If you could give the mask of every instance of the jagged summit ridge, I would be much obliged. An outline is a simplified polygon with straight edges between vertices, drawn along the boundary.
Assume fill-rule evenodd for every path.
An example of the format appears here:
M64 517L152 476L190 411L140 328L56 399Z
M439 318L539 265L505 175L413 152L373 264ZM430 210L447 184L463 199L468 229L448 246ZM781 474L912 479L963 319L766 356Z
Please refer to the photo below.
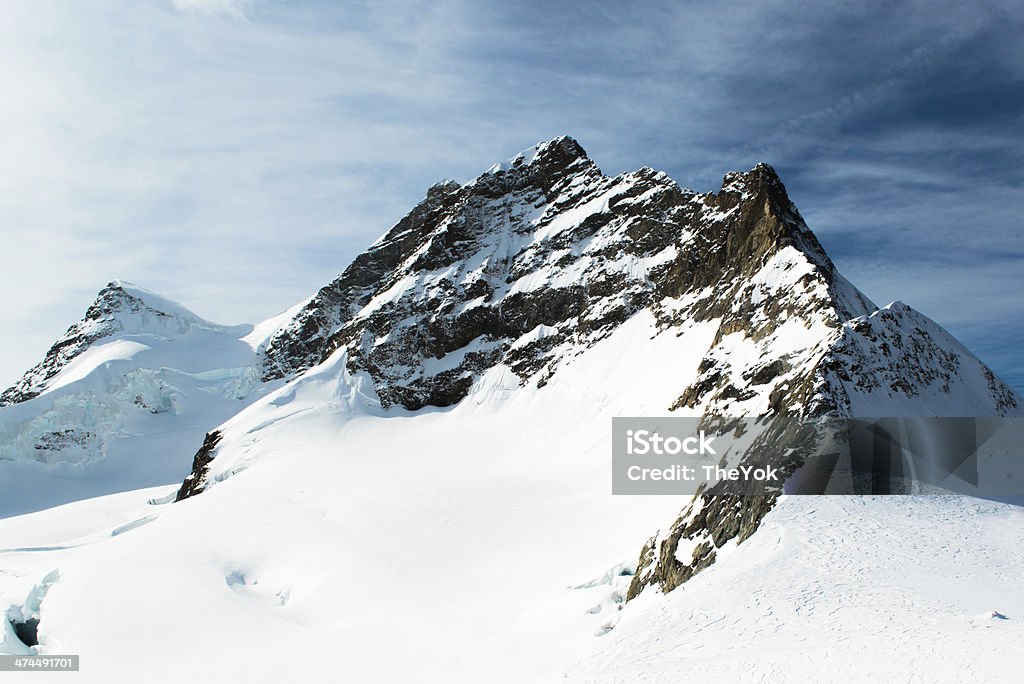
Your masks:
M534 146L461 186L448 180L432 187L423 201L317 296L268 342L264 357L265 379L293 376L344 347L351 371L366 370L372 374L382 402L415 409L425 405L449 405L460 400L478 375L499 363L509 367L523 380L544 383L562 360L604 336L638 310L710 288L702 306L690 312L699 319L716 315L739 278L751 278L774 255L790 248L810 261L814 279L825 291L813 304L834 308L829 324L837 328L843 320L875 310L870 302L841 278L789 199L775 171L767 165L726 176L721 191L700 195L682 188L666 174L647 168L613 177L604 176L575 139L564 137ZM450 359L437 374L426 371L429 359Z
M488 169L484 174L492 174L533 165L536 161L539 165L552 166L567 166L579 160L591 161L586 152L576 140L564 135L552 140L541 142L523 150L506 161L497 163Z

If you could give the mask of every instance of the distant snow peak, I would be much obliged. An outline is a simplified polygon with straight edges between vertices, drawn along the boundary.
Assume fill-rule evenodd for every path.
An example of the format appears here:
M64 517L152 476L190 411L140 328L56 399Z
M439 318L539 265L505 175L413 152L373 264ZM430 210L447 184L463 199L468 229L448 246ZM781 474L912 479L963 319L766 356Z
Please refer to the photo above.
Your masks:
M274 386L260 382L256 349L276 328L273 319L259 326L221 326L205 320L175 302L126 281L112 281L100 291L83 316L51 348L43 359L0 397L0 516L102 494L177 480L188 468L196 436L215 427Z
M154 293L122 280L113 280L101 290L80 321L71 326L67 331L50 349L42 362L31 369L14 385L0 395L0 407L25 401L39 395L49 387L51 381L79 356L100 342L119 334L149 334L166 338L183 336L195 327L217 330L225 329L200 318L181 305Z

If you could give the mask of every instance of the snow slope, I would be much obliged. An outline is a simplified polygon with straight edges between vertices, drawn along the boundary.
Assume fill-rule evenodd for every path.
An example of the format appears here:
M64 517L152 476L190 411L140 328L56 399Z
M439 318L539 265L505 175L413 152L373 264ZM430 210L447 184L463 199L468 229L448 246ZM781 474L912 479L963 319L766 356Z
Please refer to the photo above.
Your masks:
M832 662L853 665L873 652L923 653L898 665L911 674L933 649L946 655L920 672L999 675L1001 667L1019 665L1017 616L1024 614L1024 589L1011 581L1023 564L1015 539L1024 520L1017 508L957 499L784 499L751 541L728 548L717 565L662 601L652 590L622 609L639 536L670 518L682 503L673 497L611 497L607 453L611 415L658 412L676 391L658 377L695 375L696 350L709 343L715 326L697 326L682 336L656 335L653 317L639 315L569 364L542 390L521 387L509 371L490 373L458 407L415 412L381 410L362 379L344 371L344 351L224 424L226 438L205 493L177 504L153 504L173 488L124 493L0 522L0 602L20 609L55 570L59 575L39 604L41 651L87 653L82 681L177 681L183 661L196 664L202 681L248 678L263 682L269 672L321 680L327 671L355 681L539 681L568 675L569 681L672 681L684 675L745 677L762 666L800 681L834 672ZM880 675L879 661L869 659L852 674ZM973 660L983 646L1006 654L983 662ZM1010 621L981 620L987 610L998 610ZM0 650L17 651L20 645L8 637ZM628 353L642 343L646 354Z
M0 604L19 604L54 569L61 573L40 606L42 650L89 653L84 681L178 680L182 658L199 663L206 682L220 675L240 679L293 667L316 680L329 658L346 678L361 681L532 681L594 637L608 617L587 611L611 600L611 585L574 590L635 556L638 532L671 514L680 503L666 497L609 497L606 449L611 415L629 408L652 411L670 399L671 389L655 391L626 379L652 376L668 360L680 374L692 374L696 357L676 354L679 339L667 334L650 345L655 354L622 356L623 349L649 339L653 321L641 318L617 332L616 343L592 349L545 391L506 391L518 385L496 373L482 380L465 402L448 410L383 412L358 392L359 378L345 378L342 353L289 386L276 391L224 426L227 455L224 467L236 475L179 504L147 505L172 489L121 494L0 522L4 574L0 575ZM634 389L615 393L608 380ZM713 330L695 330L695 343Z
M652 591L630 603L619 626L552 681L601 683L606 682L734 681L806 682L1017 682L1024 662L1024 588L1019 580L1024 563L1024 549L1019 542L1024 525L1024 508L962 497L784 497L749 541L728 547L712 570L698 575L668 596Z
M256 365L261 331L249 325L222 326L203 320L180 305L130 283L115 281L102 290L84 318L53 346L46 358L3 396L12 402L0 407L0 517L43 508L103 494L180 481L204 433L271 389L259 381ZM272 334L275 328L263 324L264 336Z

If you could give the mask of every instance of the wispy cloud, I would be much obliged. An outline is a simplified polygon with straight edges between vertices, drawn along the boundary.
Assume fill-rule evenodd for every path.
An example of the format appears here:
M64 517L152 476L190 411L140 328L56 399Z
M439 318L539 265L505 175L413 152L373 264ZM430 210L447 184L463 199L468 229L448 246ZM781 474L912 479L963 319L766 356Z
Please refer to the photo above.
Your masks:
M230 17L238 19L244 19L252 4L251 0L169 0L171 5L176 9L182 12L211 17Z

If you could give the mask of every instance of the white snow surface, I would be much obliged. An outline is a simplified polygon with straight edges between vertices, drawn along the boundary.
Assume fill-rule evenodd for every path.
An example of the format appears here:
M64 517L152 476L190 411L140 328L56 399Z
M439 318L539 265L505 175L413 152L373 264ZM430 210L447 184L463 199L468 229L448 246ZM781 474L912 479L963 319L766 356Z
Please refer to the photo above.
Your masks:
M783 682L1017 682L1024 662L1024 589L1019 580L1024 563L1024 547L1018 542L1024 526L1024 509L1018 506L954 496L876 497L821 497L783 497L754 536L740 545L728 544L711 570L698 575L666 596L650 589L629 604L615 630L588 646L589 653L545 681L604 683L609 682L740 681Z
M297 678L324 672L322 657L296 658L302 652L336 659L345 679L357 681L531 681L561 664L565 656L589 642L605 618L586 612L611 592L609 585L572 589L603 575L613 565L631 562L644 532L672 515L682 502L669 497L611 497L606 448L612 415L627 410L656 411L670 400L671 390L658 390L655 372L691 376L700 357L687 351L673 334L650 340L652 320L639 318L619 330L618 344L595 347L546 389L509 392L506 371L496 370L480 381L469 398L452 410L381 412L363 378L346 376L343 353L261 400L222 426L225 437L210 476L223 479L195 498L174 505L148 505L171 488L121 494L0 521L4 573L0 575L0 606L21 604L33 587L55 568L62 578L48 593L40 608L40 651L88 653L89 669L82 681L131 681L142 671L153 681L178 681L176 664L186 657L202 663L203 678L261 679L292 664ZM708 345L713 325L694 329L694 345ZM628 346L647 341L652 355L629 355Z
M996 682L1024 663L1019 651L1024 592L1018 581L1024 557L1017 541L1024 519L1018 507L956 498L784 499L753 539L726 549L714 567L664 599L649 591L626 606L623 599L642 539L673 518L685 502L680 497L610 497L608 446L612 415L660 415L678 393L666 378L692 378L718 327L712 322L656 334L653 316L641 313L560 370L543 390L523 386L501 366L482 376L467 399L451 409L381 410L367 377L348 375L343 351L226 421L207 491L182 503L166 504L173 487L126 492L0 521L0 609L19 616L31 608L40 620L38 653L82 653L84 682L179 682L182 663L193 663L199 681L268 681L286 671L291 679L391 682L674 681L691 677L806 681L836 678L870 681L889 673L950 681L981 676ZM871 654L910 655L890 670ZM7 633L0 652L22 653L25 647Z

